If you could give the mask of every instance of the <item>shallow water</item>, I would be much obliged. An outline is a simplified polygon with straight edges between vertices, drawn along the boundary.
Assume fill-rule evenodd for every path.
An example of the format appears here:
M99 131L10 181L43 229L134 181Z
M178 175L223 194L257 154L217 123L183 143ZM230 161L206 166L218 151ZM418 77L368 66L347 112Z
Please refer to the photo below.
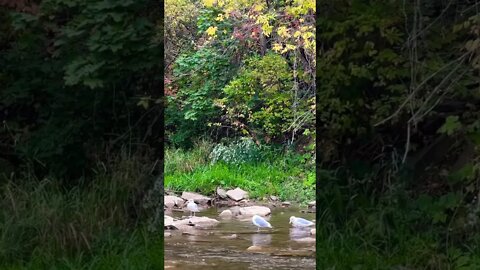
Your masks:
M250 219L246 220L240 220L236 218L228 219L221 219L217 216L223 209L211 208L196 214L213 218L220 221L220 225L208 230L199 230L199 235L184 235L177 231L167 231L173 234L165 239L165 269L231 269L235 270L248 269L315 269L315 243L303 243L294 240L310 236L310 229L295 229L290 227L289 218L293 215L311 220L315 219L313 213L301 213L298 208L291 207L287 208L272 208L272 213L269 221L274 229L263 229L258 232L256 227L252 224ZM251 246L258 246L262 253L253 253L246 250ZM180 218L188 213L175 212L167 214L175 218ZM236 233L237 239L226 239L221 237L230 236Z

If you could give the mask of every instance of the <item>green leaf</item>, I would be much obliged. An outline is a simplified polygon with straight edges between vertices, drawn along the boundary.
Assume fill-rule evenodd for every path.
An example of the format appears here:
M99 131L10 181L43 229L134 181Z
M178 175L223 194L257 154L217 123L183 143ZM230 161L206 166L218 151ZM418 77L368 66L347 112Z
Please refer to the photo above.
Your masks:
M449 135L449 136L453 134L461 128L462 126L459 120L459 117L457 116L448 116L446 119L445 123L440 128L438 131L438 133Z

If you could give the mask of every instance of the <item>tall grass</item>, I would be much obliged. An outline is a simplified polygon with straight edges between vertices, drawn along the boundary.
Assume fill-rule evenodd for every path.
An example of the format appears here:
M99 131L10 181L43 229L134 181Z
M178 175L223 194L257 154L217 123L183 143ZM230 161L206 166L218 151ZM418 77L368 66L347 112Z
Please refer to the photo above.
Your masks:
M15 265L35 269L45 269L36 267L47 262L58 262L66 267L71 263L79 266L88 259L94 260L95 256L105 256L101 261L118 261L119 252L126 252L132 257L136 253L127 251L141 244L143 236L138 232L143 226L138 222L144 220L145 213L142 206L142 198L151 176L152 164L142 157L134 157L123 154L111 159L108 163L99 163L92 178L81 185L66 189L61 181L49 178L39 179L27 176L10 179L0 187L0 266ZM63 258L64 263L58 261ZM81 269L76 267L70 269Z
M464 219L455 219L455 215L449 216L445 222L433 222L429 211L425 212L425 201L417 200L404 187L399 186L376 196L364 193L346 179L320 171L322 175L320 183L322 187L317 194L318 205L317 234L317 268L322 269L437 269L443 270L458 269L480 269L480 231L467 229ZM445 213L454 214L449 209L445 209ZM442 209L436 207L428 209Z

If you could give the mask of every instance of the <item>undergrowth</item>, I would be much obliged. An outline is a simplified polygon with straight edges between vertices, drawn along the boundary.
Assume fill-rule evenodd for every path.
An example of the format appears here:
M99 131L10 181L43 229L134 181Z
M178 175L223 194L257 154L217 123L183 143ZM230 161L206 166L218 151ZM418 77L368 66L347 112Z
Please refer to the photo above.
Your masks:
M153 269L152 265L161 263L163 243L159 237L148 233L146 229L146 219L148 215L142 204L143 194L148 187L152 165L146 158L122 154L105 163L99 163L92 178L80 180L80 184L67 188L60 179L51 178L37 179L30 175L26 175L5 179L0 188L0 269Z
M320 170L320 189L317 194L317 269L437 269L441 270L460 269L480 269L480 234L478 223L474 226L467 221L470 214L463 197L454 192L434 195L412 193L405 185L391 186L391 190L375 196L360 192L353 179L345 179L326 174Z

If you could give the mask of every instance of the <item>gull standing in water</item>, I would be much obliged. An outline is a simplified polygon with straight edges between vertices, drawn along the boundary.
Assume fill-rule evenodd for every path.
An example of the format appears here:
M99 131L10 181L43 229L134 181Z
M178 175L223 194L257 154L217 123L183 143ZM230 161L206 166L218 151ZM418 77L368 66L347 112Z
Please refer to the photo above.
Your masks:
M194 217L195 216L195 212L199 212L199 209L197 205L194 201L193 199L190 199L187 205L187 209L191 211L191 213L190 217L192 216L192 212Z
M302 218L298 218L293 216L290 217L290 221L289 223L293 225L295 227L307 227L315 225L316 224L308 220Z
M257 225L257 232L258 232L260 228L272 228L271 224L268 222L263 218L257 215L254 215L252 218L252 222L256 227Z

